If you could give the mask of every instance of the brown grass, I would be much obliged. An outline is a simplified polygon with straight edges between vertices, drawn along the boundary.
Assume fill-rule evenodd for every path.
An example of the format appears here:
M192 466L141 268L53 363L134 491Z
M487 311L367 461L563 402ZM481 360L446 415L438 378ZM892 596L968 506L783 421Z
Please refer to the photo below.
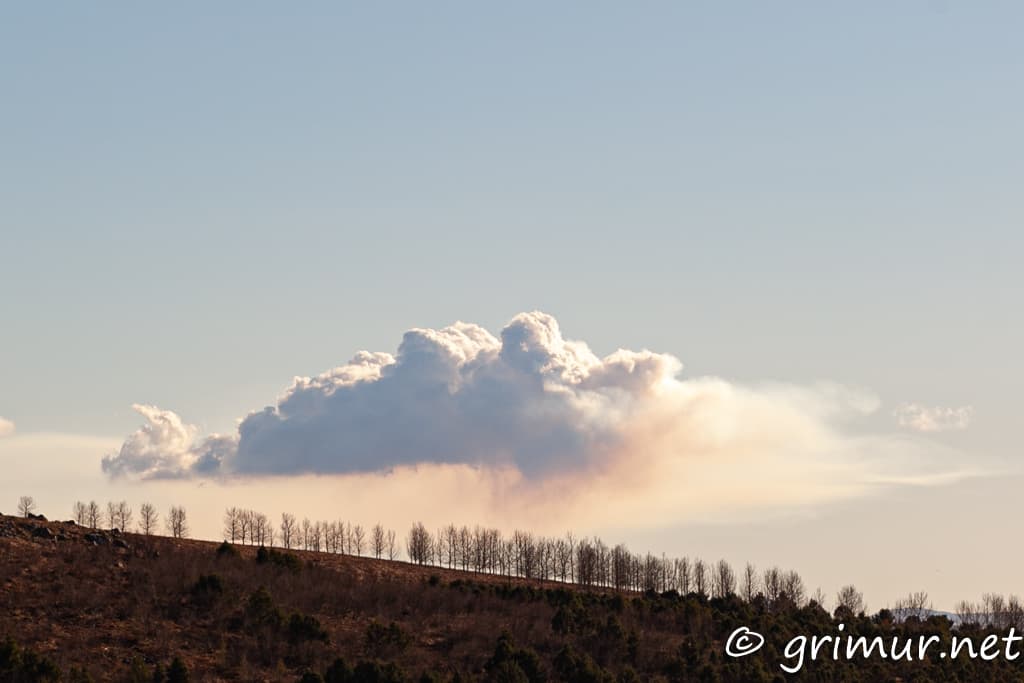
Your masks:
M511 600L487 588L502 586L542 587L543 583L384 560L290 550L304 562L301 571L255 562L256 548L238 547L238 557L218 557L217 543L122 534L128 549L85 542L87 530L70 524L0 517L0 637L9 636L54 660L64 671L74 665L84 667L96 681L123 679L134 656L151 665L181 655L193 672L194 680L293 680L309 667L322 671L338 655L352 663L363 658L392 660L412 675L424 670L477 673L494 650L495 639L503 630L549 659L561 644L552 635L550 624L555 609L542 599ZM279 635L255 633L244 617L248 597L263 585L286 618L292 611L316 616L329 635L329 642L292 645ZM364 634L372 621L395 623L412 638L407 648L369 648ZM190 593L199 576L219 575L226 590L211 606L205 606ZM32 529L44 526L61 539L32 537ZM473 581L467 588L451 588L451 582Z

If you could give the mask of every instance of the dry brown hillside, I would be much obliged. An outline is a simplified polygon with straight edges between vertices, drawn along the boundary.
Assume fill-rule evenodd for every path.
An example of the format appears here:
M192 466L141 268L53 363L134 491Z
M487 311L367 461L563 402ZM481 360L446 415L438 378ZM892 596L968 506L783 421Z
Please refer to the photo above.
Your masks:
M947 643L953 626L944 617L898 621L885 609L874 615L828 614L814 601L797 603L782 594L769 601L762 593L744 601L732 593L713 598L697 593L621 593L341 555L275 550L84 529L74 524L0 516L0 683L43 681L159 683L206 680L372 683L483 681L490 683L630 683L638 681L751 683L786 680L779 667L787 641L797 634L834 634L841 620L849 633L888 639L934 634ZM832 661L826 658L809 663L802 679L826 681L1024 681L1024 660L942 659L937 650L924 661L895 661L879 658ZM766 645L757 655L734 659L723 655L724 640L741 624L765 635ZM999 633L996 628L969 625L960 631L978 640Z
M363 659L390 662L416 681L425 670L445 680L457 674L468 680L482 673L502 631L510 633L515 642L532 643L542 658L552 658L562 643L552 637L551 622L557 608L544 597L543 583L413 565L409 563L302 551L274 552L270 562L257 563L257 548L238 546L230 553L218 552L218 543L85 529L72 523L0 516L0 640L7 636L53 661L63 671L82 666L94 680L129 680L131 667L166 665L177 655L187 664L194 680L294 680L307 670L322 672L339 656L354 666ZM324 633L293 633L289 627L306 616L314 618ZM269 605L255 604L269 595ZM611 592L594 593L610 600Z

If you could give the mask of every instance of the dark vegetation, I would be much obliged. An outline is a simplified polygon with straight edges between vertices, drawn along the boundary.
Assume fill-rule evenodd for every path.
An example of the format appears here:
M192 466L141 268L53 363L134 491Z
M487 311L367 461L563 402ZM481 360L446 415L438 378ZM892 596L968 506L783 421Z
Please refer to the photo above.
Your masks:
M873 637L927 633L950 639L951 621L919 612L864 614L862 597L851 587L832 615L807 596L794 597L759 578L746 598L742 579L722 593L710 579L702 589L633 591L470 572L369 558L83 529L72 523L55 523L33 518L0 517L0 681L141 681L271 680L344 683L443 681L609 683L640 681L716 681L741 683L786 680L779 667L787 640L798 634L834 634L841 620L849 633ZM895 662L876 657L853 662L813 661L797 679L820 681L1024 681L1022 661L940 660L937 648L929 661ZM724 656L725 638L741 624L766 635L764 651L740 660ZM1006 623L978 619L959 630L973 634L1002 633Z

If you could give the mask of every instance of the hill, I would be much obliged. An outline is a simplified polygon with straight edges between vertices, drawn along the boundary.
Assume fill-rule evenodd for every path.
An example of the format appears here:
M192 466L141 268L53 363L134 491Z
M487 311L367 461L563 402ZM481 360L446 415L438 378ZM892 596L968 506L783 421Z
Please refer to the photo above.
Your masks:
M0 680L143 681L163 680L328 681L763 681L784 680L785 641L797 634L836 633L836 620L813 602L803 606L697 595L625 593L334 554L266 549L87 529L71 523L0 516L0 643ZM896 662L877 657L853 662L822 660L807 666L817 680L1023 680L1020 661L940 660L937 655L926 661ZM900 625L882 612L874 617L845 615L850 632L891 635L934 632L947 639L951 623L942 617ZM763 654L736 659L724 656L725 639L741 624L768 635Z

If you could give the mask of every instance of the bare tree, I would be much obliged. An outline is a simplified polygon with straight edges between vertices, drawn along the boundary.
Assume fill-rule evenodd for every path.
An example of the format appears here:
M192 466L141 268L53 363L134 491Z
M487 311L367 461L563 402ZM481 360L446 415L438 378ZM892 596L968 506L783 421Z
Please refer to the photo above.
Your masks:
M783 591L792 603L797 607L802 607L806 599L806 589L801 576L795 570L790 570L783 575L782 582Z
M777 567L772 567L765 570L763 576L763 585L765 598L769 606L774 606L778 601L783 591L783 582L782 571Z
M429 562L432 554L432 541L430 533L422 522L417 522L410 531L407 540L407 551L410 561L419 564L425 564Z
M268 519L264 531L264 545L267 547L274 547L276 537L274 525Z
M282 513L280 528L280 536L282 544L286 549L291 549L296 529L296 521L294 516L288 513Z
M36 508L36 504L32 496L21 496L18 503L18 509L19 515L26 518L33 514Z
M688 557L684 557L676 561L677 568L676 568L678 588L679 592L685 595L690 593L692 589L692 565Z
M924 620L930 614L932 606L929 600L927 592L922 591L918 591L909 594L895 603L891 610L894 618L898 622L902 622L910 618L914 618L920 620Z
M302 524L302 546L304 550L309 550L312 536L312 526L308 518L304 518Z
M250 544L254 543L253 534L253 529L254 513L250 510L241 510L239 513L240 542L244 544L248 539Z
M352 529L352 544L356 555L360 557L365 547L365 531L362 526L357 524Z
M748 602L752 602L757 593L757 574L756 567L752 564L748 562L745 567L743 577L742 588L741 588L744 599Z
M984 625L982 617L983 611L981 605L964 600L960 600L954 608L961 625L973 625L980 626Z
M167 529L172 537L177 538L188 538L188 528L185 508L180 506L171 506L166 522Z
M113 530L117 525L117 504L112 501L108 501L106 511L107 528Z
M698 595L708 595L708 583L707 568L702 559L696 559L693 563L693 578L694 590Z
M273 524L265 514L260 513L260 525L263 531L260 543L268 548L273 548Z
M450 524L438 533L438 539L442 544L443 555L442 562L446 563L449 568L456 566L458 562L458 529L454 524Z
M140 507L140 530L145 535L150 535L155 532L158 522L159 516L156 509L152 504L147 502Z
M838 592L836 598L837 605L835 611L838 615L841 611L849 613L843 616L856 616L866 611L867 607L864 601L863 594L853 585L848 585L841 588Z
M736 583L735 575L732 568L726 560L721 559L715 567L714 574L714 591L717 596L721 597L725 597L735 593Z
M1001 628L1007 629L1013 627L1019 631L1024 629L1024 604L1017 595L1011 595L1007 597L1006 606L1005 618Z
M380 523L376 523L372 530L372 552L377 559L380 559L384 552L385 548L385 531L383 527Z
M130 505L125 501L120 501L116 506L115 513L116 527L123 531L128 531L132 521L133 515L133 511Z
M1001 627L1002 616L1005 612L1005 600L1002 595L994 593L987 593L982 596L983 611L988 615L988 623L993 626L997 627Z
M223 532L226 540L230 540L231 543L235 543L239 536L241 519L241 511L235 507L231 507L226 509L224 517L224 527Z
M396 535L395 530L388 530L387 532L385 544L386 545L387 555L389 560L396 560L398 551Z
M250 534L251 542L255 545L265 546L266 534L268 526L268 520L264 514L252 511L249 516L251 521Z
M570 582L576 582L576 577L575 573L576 567L575 558L575 552L578 542L574 535L570 532L567 532L566 537L566 542L568 554L568 561L569 565L568 580Z
M85 526L88 518L88 509L85 503L81 501L76 501L73 507L73 514L75 522L80 526Z
M89 503L87 511L87 518L88 526L94 529L99 528L101 521L101 514L99 505L94 500Z
M319 521L318 521L312 525L310 543L311 541L311 549L317 552L321 552L321 545L324 534L324 523Z

